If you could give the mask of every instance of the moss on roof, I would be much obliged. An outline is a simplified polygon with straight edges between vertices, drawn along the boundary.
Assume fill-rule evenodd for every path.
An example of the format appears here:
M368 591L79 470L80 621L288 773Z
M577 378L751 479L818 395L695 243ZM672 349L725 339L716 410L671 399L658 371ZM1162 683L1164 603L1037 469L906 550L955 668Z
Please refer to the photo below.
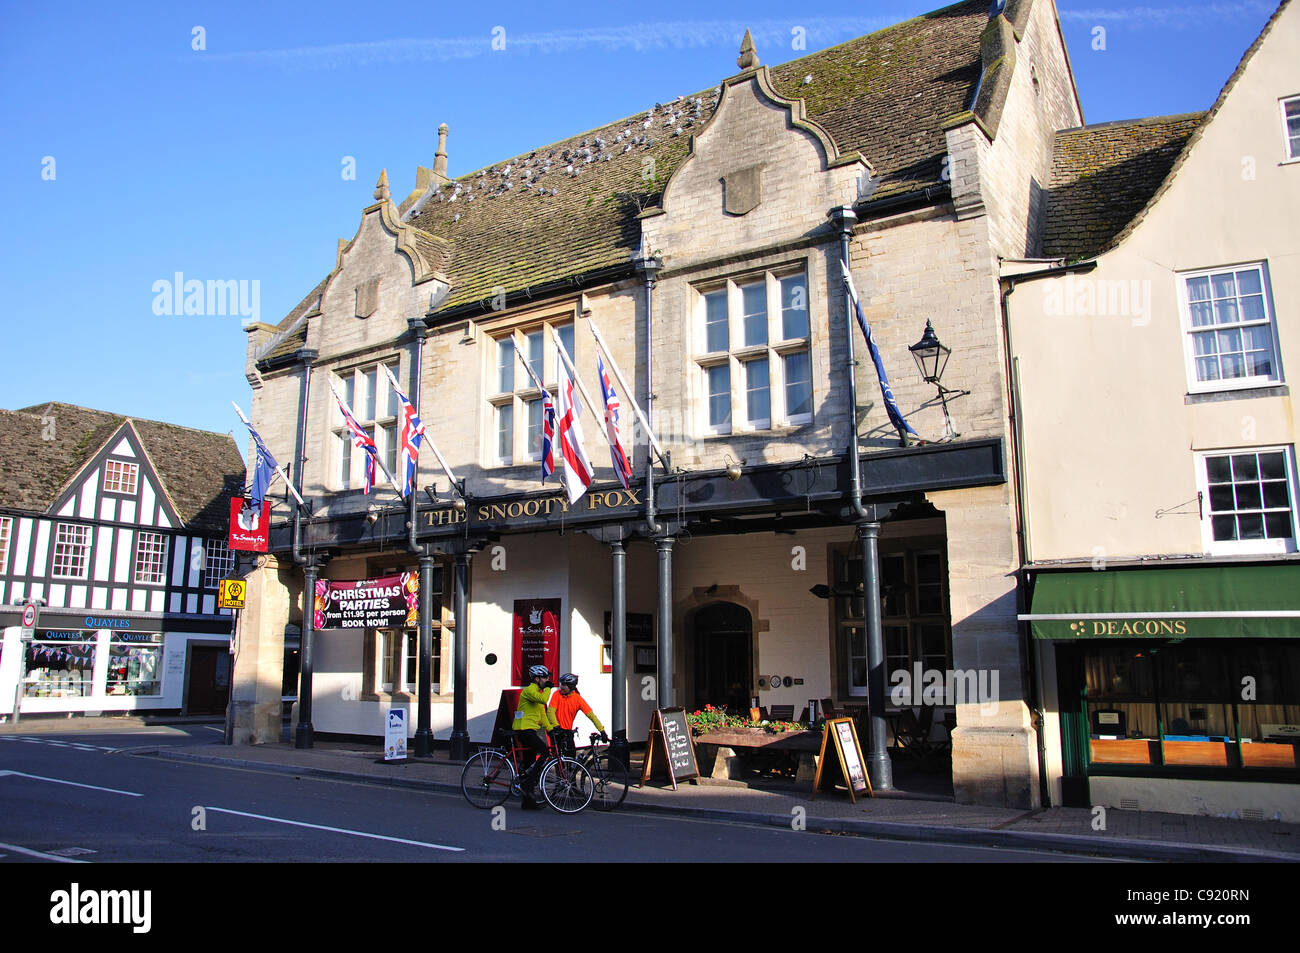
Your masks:
M658 204L664 183L687 156L690 136L706 122L718 104L718 87L672 101L465 174L421 196L404 215L412 225L449 244L446 265L452 288L441 310L492 297L500 288L510 293L626 263L640 242L639 212ZM981 35L988 23L987 0L969 0L771 68L774 88L788 98L804 98L808 116L828 130L841 152L861 151L881 177L877 197L906 193L939 181L946 144L943 121L969 108L981 71ZM279 326L286 329L321 292L318 287ZM303 341L301 330L277 346L275 354L289 353Z
M1182 151L1207 114L1199 113L1108 123L1061 131L1055 137L1052 175L1047 195L1041 254L1045 256L1076 260L1098 254L1143 210L1169 174Z

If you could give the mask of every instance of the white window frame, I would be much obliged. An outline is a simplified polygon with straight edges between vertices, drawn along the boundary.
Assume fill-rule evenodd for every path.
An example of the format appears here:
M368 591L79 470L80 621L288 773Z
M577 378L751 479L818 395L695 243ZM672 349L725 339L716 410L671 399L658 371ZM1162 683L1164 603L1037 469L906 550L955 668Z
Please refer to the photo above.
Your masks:
M67 523L57 523L55 529L55 540L51 558L51 578L60 579L86 579L88 575L91 540L91 527L83 524ZM79 569L73 570L79 560Z
M140 530L136 535L133 581L137 584L156 585L166 584L167 577L169 538L166 534Z
M0 575L6 574L8 570L8 560L13 523L13 517L5 516L0 516Z
M1249 389L1276 385L1284 382L1269 269L1266 261L1254 261L1176 273L1177 291L1183 337L1185 364L1189 394ZM1187 282L1203 276L1213 282L1213 275L1256 269L1260 273L1266 319L1272 350L1272 374L1202 381L1197 377L1194 335L1214 327L1241 328L1261 325L1237 323L1231 325L1195 327L1192 323L1190 301L1187 291Z
M1296 109L1300 112L1300 95L1285 97L1279 100L1279 106L1282 125L1284 159L1283 164L1300 162L1300 141L1293 148L1287 113L1288 106L1294 105Z
M808 271L802 264L737 275L697 286L694 310L694 359L698 369L699 399L698 432L709 435L756 433L811 424L814 413L789 414L787 406L786 358L794 353L808 354L810 393L814 383L811 340L811 307ZM798 276L803 277L808 330L807 337L784 338L781 281ZM760 281L765 284L767 329L766 342L745 344L744 288ZM707 338L707 297L719 291L726 292L728 338L726 350L710 350ZM728 366L731 411L729 424L712 424L710 418L710 369ZM768 416L749 417L749 380L752 363L767 361ZM815 405L815 392L810 394L810 406Z
M523 323L491 336L486 398L489 405L488 465L492 467L507 467L540 462L542 453L540 429L535 441L529 442L529 413L533 404L541 399L541 391L534 384L531 376L511 346L509 353L511 361L513 390L501 390L501 347L513 339L525 356L531 357L529 335L541 331L542 353L542 380L558 407L558 384L560 357L549 329L554 328L558 333L568 329L573 332L573 350L577 350L576 323L570 311L555 316ZM510 453L501 453L501 417L507 408L510 413ZM557 469L563 465L561 455L556 453ZM570 353L571 358L577 365L580 359L576 353Z
M211 589L217 589L221 580L233 574L235 563L235 552L229 549L227 540L215 539L204 540L205 563L204 568L204 588Z
M401 381L401 358L395 355L376 362L334 370L333 376L340 392L350 403L350 409L358 423L367 431L375 442L381 461L395 477L399 441L400 405L392 391L392 386L380 365L387 365L397 379ZM333 483L338 492L364 488L364 453L353 444L353 436L335 405L332 409L334 450ZM374 406L358 407L357 395L361 394L369 371L376 375ZM387 482L382 472L376 467L374 486L378 487ZM381 409L385 412L376 416L376 409ZM352 396L349 400L349 382Z
M108 459L105 463L102 484L102 490L106 492L133 496L137 493L139 474L139 467L138 463ZM110 472L111 468L117 468L116 479L110 480ZM129 489L124 487L127 483L126 476L130 474Z
M1195 461L1197 485L1200 496L1201 524L1203 551L1212 555L1288 553L1297 551L1297 490L1294 446L1272 445L1267 446L1230 448L1195 452ZM1218 541L1214 539L1208 477L1208 459L1249 453L1281 453L1287 473L1292 535L1288 538Z

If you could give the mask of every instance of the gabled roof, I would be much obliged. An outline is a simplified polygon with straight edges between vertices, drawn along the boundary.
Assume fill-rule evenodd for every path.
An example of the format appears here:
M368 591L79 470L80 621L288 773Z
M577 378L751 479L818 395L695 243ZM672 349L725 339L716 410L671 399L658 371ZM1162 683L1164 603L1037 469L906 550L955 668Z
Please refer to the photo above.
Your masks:
M472 172L424 194L402 210L404 220L449 245L446 267L452 290L440 306L443 311L491 297L499 287L510 293L627 264L640 239L639 212L658 204L664 183L687 156L690 137L709 119L718 102L718 87L695 93ZM988 0L968 0L770 69L774 86L784 97L804 99L808 116L829 131L841 154L860 151L881 178L875 198L918 191L939 181L946 152L945 120L971 110L982 69L981 35L989 25ZM283 330L315 300L316 290L278 326ZM286 354L303 342L301 329L275 349ZM654 179L642 178L651 159Z
M1219 111L1254 56L1293 0L1282 1L1237 65L1208 112L1086 127L1057 134L1058 152L1064 145L1059 183L1055 163L1051 191L1048 198L1043 256L1073 259L1093 257L1114 249L1132 233L1167 189ZM1107 133L1108 127L1147 126L1133 131L1127 139ZM1108 149L1114 157L1092 157L1102 149ZM1062 138L1077 133L1080 138L1072 142ZM1114 203L1115 209L1099 207ZM1050 246L1047 236L1055 234ZM1082 233L1091 226L1091 235Z
M1045 257L1075 260L1096 255L1143 209L1164 181L1192 135L1207 113L1190 114L1101 124L1060 131L1055 136L1052 174L1046 199L1041 254Z
M229 499L243 491L245 469L233 437L56 402L12 411L0 410L0 507L45 514L76 475L129 420L162 484L162 489L186 527L223 536L228 527Z

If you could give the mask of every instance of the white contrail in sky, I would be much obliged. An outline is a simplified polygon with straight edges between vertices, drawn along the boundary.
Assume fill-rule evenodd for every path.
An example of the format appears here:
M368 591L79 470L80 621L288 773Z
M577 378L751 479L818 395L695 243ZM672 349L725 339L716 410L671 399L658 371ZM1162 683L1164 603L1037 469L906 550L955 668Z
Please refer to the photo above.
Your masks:
M592 27L529 33L513 33L504 25L505 52L569 53L584 48L641 51L666 48L685 48L724 45L737 47L746 28L752 32L761 59L765 49L772 51L767 58L782 61L805 51L796 47L796 39L811 48L878 30L897 22L894 17L878 17L796 18L786 21L678 21ZM493 48L494 33L486 32L479 36L406 38L283 49L237 52L209 51L208 59L268 64L290 69L323 69L380 63L443 61L488 55L501 51Z
M207 59L265 64L291 70L331 69L376 64L447 61L495 54L494 40L504 40L504 51L547 54L568 53L583 49L645 51L657 49L720 46L737 46L746 28L752 32L761 59L780 63L805 51L873 32L900 22L901 15L863 17L817 17L749 22L738 20L681 21L588 27L542 32L512 33L508 23L477 36L404 38L292 48L233 52L209 51ZM1231 21L1272 14L1273 5L1263 0L1242 0L1238 3L1074 9L1057 9L1064 22L1115 23L1169 27L1200 25L1209 20Z
M1083 21L1088 23L1117 22L1136 24L1155 24L1172 27L1198 25L1208 20L1235 21L1247 17L1271 15L1275 8L1274 4L1257 0L1243 0L1237 3L1215 3L1158 7L1151 6L1111 8L1097 7L1079 10L1057 8L1061 21Z

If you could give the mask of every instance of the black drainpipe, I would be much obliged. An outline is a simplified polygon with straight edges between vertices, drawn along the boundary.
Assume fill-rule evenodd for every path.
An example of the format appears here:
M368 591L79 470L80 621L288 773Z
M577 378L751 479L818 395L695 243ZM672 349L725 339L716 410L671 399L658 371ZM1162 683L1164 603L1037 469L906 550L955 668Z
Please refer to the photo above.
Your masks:
M1087 273L1098 267L1095 259L1074 264L1063 264L1040 270L1002 278L1000 301L1008 393L1012 475L1016 490L1016 534L1019 566L1017 571L1016 604L1018 634L1026 664L1025 674L1031 710L1037 715L1036 737L1039 763L1040 804L1046 808L1050 799L1050 788L1047 774L1044 730L1045 712L1043 707L1036 656L1028 622L1019 621L1019 617L1028 611L1027 585L1024 568L1028 561L1028 543L1025 529L1026 489L1022 478L1021 421L1018 386L1015 374L1008 301L1018 282L1054 277L1073 272Z
M312 707L312 682L313 668L312 649L314 626L314 589L318 567L314 557L305 557L301 550L301 506L296 504L293 525L292 553L295 564L303 567L304 582L303 601L303 619L301 627L299 690L299 717L295 740L295 748L311 748L313 744ZM300 386L300 412L295 444L294 470L293 475L300 497L304 489L303 469L312 365L319 353L315 350L303 348L297 354L303 365L303 374Z

